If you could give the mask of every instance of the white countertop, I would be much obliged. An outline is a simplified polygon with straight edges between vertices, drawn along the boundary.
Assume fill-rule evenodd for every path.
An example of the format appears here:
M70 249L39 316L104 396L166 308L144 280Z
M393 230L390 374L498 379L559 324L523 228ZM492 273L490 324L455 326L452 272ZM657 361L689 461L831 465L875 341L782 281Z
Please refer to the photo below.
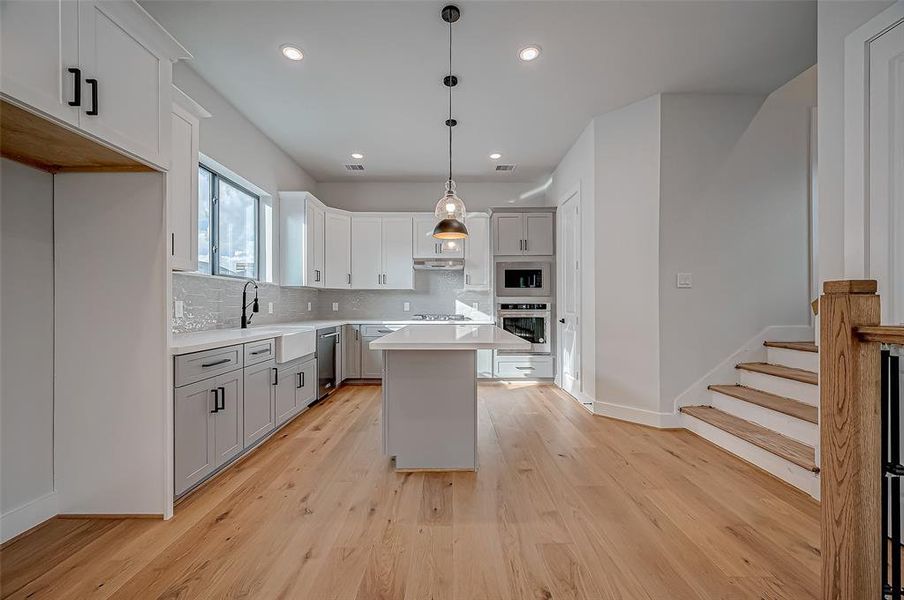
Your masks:
M171 354L178 355L278 337L289 331L296 331L300 328L317 329L351 324L372 325L428 325L448 323L455 323L450 321L443 322L416 320L377 320L355 319L338 319L336 320L315 320L269 324L250 327L246 329L234 328L172 334L170 346ZM491 324L491 321L476 321L467 321L468 324Z
M490 349L513 350L530 350L530 343L494 325L486 324L435 324L431 323L413 327L407 326L395 332L386 335L370 343L370 348L376 350L467 350Z

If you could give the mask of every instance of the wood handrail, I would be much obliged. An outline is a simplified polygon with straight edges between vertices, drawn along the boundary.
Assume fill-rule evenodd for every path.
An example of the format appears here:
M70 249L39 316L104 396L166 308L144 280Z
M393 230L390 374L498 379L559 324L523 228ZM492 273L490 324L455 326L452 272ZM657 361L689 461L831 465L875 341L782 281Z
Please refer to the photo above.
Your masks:
M893 326L887 325L885 326L871 326L859 327L855 330L857 334L862 341L875 342L898 345L904 345L904 326Z

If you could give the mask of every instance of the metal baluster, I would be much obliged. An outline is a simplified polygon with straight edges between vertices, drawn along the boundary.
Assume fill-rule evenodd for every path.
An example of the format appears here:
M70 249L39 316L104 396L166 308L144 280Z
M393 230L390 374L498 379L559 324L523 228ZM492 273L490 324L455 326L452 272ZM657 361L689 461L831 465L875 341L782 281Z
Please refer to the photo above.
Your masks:
M901 526L900 475L896 473L891 482L891 535L892 551L891 555L892 565L892 600L901 600ZM899 471L900 459L900 410L899 377L899 358L893 355L889 357L888 373L889 387L888 393L890 402L889 413L891 461L891 466L895 471Z
M889 582L888 559L888 500L889 488L888 475L889 453L888 445L890 425L889 420L888 368L890 354L888 350L882 350L880 362L881 368L881 436L882 486L882 550L881 548L883 570L882 574L883 590L883 599L891 594L891 586Z

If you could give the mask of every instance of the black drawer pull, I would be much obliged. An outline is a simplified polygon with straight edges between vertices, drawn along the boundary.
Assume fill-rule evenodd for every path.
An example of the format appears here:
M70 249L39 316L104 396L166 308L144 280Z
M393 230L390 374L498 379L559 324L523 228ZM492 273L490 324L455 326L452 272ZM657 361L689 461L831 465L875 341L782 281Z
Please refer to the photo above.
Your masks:
M219 412L219 410L225 410L225 387L218 387L219 393L219 399L220 403L217 408Z
M68 105L76 107L81 106L81 70L78 68L69 68L68 72L74 74L73 89L73 100L68 102Z
M98 115L98 81L93 78L86 78L85 81L91 87L91 91L92 105L90 110L86 111L86 115L93 116Z
M278 373L278 368L274 367L270 367L273 373L273 379L271 383L271 384L275 386L278 385L279 376Z
M231 358L225 358L209 363L202 363L202 368L207 368L224 364L231 362Z
M267 346L267 347L263 349L250 352L250 355L255 356L262 354L269 354L270 350L269 346Z

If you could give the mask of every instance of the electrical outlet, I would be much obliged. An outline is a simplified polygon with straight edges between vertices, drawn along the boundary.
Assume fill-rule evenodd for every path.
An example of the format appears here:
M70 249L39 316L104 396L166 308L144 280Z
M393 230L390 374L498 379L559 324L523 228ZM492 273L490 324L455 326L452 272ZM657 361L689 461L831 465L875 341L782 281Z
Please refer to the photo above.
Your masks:
M472 306L472 309L477 310L479 310L479 302L473 302L471 306Z
M333 302L332 305L332 310L334 311L338 311L339 309L339 303L337 302Z
M176 300L174 303L174 316L177 318L182 318L184 315L184 301L180 300Z
M307 304L307 310L309 313L312 309L312 304L313 303L309 302Z
M274 310L273 302L268 302L268 312L269 314L273 314Z
M692 274L690 273L678 273L677 276L676 287L682 289L688 289L693 287Z
M403 311L405 312L409 312L410 310L410 302L406 302L403 302Z

